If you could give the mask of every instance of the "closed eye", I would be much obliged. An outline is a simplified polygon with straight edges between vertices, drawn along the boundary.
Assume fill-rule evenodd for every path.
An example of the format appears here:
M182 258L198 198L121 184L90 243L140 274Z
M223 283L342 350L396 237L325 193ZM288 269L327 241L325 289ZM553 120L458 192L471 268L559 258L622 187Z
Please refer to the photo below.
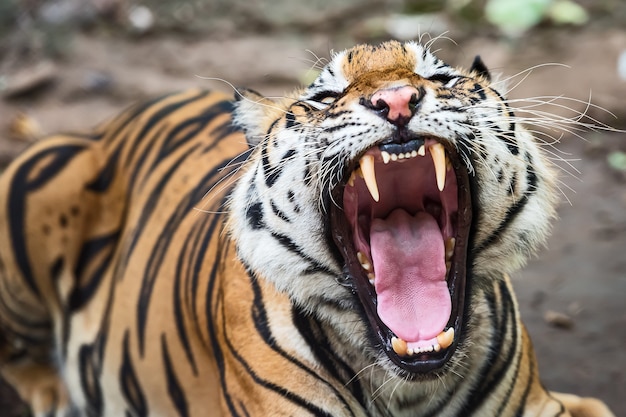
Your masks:
M445 87L449 88L453 86L457 82L459 78L458 76L442 73L440 74L435 74L429 77L428 76L428 80L435 82L439 82L443 84Z
M329 91L322 91L317 93L308 99L308 100L320 103L329 104L330 104L336 100L341 94L340 92L332 91L327 90Z

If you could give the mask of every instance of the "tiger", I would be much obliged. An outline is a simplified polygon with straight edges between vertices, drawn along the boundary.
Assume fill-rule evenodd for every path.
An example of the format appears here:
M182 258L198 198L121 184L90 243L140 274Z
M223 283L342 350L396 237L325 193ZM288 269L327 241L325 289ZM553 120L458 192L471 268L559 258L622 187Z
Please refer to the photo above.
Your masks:
M231 95L199 89L168 94L133 106L86 133L54 135L31 146L6 169L0 180L0 372L37 416L472 416L611 417L612 413L601 400L547 391L540 382L535 354L520 315L509 276L543 244L555 219L556 173L537 140L523 124L479 56L468 69L450 67L418 41L389 41L376 45L360 45L334 54L313 82L283 97L270 98L244 88Z

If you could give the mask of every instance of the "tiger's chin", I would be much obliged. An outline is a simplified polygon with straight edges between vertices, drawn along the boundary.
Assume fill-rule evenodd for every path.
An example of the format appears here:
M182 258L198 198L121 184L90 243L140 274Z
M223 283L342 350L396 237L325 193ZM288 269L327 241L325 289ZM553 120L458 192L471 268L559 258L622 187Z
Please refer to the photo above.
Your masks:
M463 334L468 237L472 220L472 206L468 171L455 150L439 138L402 132L371 147L345 166L343 182L331 192L330 233L343 260L349 281L359 298L371 326L371 333L401 374L420 379L434 371L441 370L452 357Z

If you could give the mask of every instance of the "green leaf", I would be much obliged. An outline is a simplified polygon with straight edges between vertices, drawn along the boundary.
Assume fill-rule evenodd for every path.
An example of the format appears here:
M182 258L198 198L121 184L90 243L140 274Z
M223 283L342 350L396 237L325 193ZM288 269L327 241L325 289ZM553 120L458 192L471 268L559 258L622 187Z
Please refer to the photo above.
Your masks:
M608 153L607 159L609 166L613 169L619 171L626 172L626 153L621 151L616 151Z
M488 0L485 9L486 18L503 32L510 36L518 36L539 23L545 15L553 0Z
M589 16L587 12L584 8L570 0L557 0L550 8L548 12L549 17L557 24L565 24L582 25L588 22Z

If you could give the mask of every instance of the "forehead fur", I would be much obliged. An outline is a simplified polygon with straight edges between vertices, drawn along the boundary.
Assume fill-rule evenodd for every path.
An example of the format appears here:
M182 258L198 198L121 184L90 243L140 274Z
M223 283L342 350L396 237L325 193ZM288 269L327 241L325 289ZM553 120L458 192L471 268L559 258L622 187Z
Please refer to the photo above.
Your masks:
M405 44L395 41L390 41L377 46L371 45L359 45L343 53L340 62L343 74L349 79L354 79L366 73L383 71L405 69L412 72L416 66L416 50L413 45Z

